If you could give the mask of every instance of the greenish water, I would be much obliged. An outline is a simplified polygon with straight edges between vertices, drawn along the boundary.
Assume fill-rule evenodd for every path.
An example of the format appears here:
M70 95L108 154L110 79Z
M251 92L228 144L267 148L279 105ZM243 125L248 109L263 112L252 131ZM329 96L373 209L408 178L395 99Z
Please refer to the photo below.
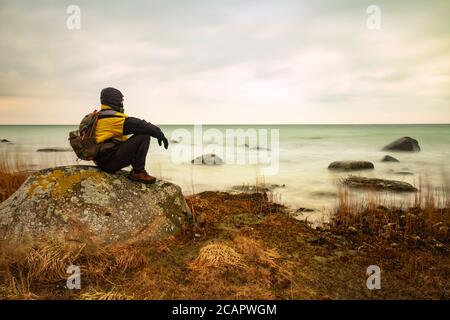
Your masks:
M323 209L334 205L336 200L336 182L348 174L330 172L327 168L330 162L337 160L366 160L374 163L375 170L356 173L365 176L376 177L406 181L415 185L428 180L436 189L449 184L448 177L450 170L450 125L309 125L203 126L203 136L195 141L193 126L160 126L167 136L174 139L179 138L180 128L191 134L192 139L185 138L178 144L172 143L167 151L157 145L156 141L152 140L146 168L155 175L174 182L181 185L186 194L206 190L225 190L234 185L244 184L254 184L257 180L287 186L276 191L283 202L294 207L308 207ZM69 147L67 136L76 126L0 126L0 139L8 139L15 144L0 143L3 156L9 157L19 154L36 168L77 163L73 152L61 153L37 153L36 149L46 147ZM267 158L278 163L278 169L275 175L264 174L261 170L269 164L252 164L247 162L241 166L226 159L223 166L196 166L187 161L180 163L174 162L174 155L183 148L192 150L190 158L208 150L226 157L227 152L235 155L256 156L264 151ZM242 145L228 145L225 139L226 129L253 130L259 133L264 129L268 130L270 151L262 150L251 150ZM418 153L397 153L380 151L383 146L402 136L409 136L418 140L422 150ZM270 144L271 129L279 130L279 147ZM225 138L214 140L206 134L208 129L217 129ZM400 163L384 163L380 161L385 154L389 154L399 159ZM412 175L399 175L399 171L412 173ZM199 145L203 140L202 150ZM402 199L407 196L398 196Z

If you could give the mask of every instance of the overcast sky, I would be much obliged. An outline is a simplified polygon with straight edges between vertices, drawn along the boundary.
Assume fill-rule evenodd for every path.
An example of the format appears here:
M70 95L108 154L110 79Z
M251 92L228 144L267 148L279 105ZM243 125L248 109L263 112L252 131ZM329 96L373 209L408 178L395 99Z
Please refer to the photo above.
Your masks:
M126 113L159 124L195 123L351 123L450 123L450 28L449 17L450 1L360 1L301 1L267 0L141 1L0 1L0 124L77 124L82 116L99 106L99 90L110 85L124 92ZM81 8L81 30L68 30L66 8L73 3ZM381 29L368 30L366 9L371 3L381 7Z

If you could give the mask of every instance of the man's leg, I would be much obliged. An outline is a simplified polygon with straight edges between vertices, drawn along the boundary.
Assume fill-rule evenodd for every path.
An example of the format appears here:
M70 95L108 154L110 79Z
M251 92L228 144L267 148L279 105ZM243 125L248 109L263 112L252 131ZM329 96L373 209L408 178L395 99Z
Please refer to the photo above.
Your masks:
M140 142L137 149L133 159L131 163L133 170L138 171L145 170L145 164L150 142L150 136L148 135L137 135L137 140L141 141Z
M145 169L145 164L146 156L148 151L150 140L150 135L133 135L132 137L120 145L114 156L111 160L106 163L99 164L103 170L111 173L121 169L130 165L132 165L134 171L141 171Z

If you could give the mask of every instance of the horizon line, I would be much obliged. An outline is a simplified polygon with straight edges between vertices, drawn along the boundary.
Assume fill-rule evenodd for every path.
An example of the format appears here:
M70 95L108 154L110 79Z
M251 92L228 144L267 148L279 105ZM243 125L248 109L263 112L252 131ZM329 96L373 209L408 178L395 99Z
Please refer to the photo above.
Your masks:
M217 126L229 125L236 126L241 125L246 126L253 125L257 126L264 125L282 125L280 126L289 125L450 125L450 122L435 122L433 123L237 123L239 124L233 123L170 123L156 124L159 126L169 126L173 125L188 126L192 126L197 124L206 125L219 125ZM80 124L36 124L29 123L21 124L1 124L0 122L0 126L77 126Z

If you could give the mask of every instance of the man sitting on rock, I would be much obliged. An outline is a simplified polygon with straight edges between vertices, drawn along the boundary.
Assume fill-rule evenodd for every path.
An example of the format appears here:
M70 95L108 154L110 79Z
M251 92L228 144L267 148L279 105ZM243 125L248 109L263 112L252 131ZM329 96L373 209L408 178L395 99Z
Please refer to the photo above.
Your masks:
M112 173L130 165L132 166L132 170L129 175L129 179L148 184L156 182L156 178L148 174L145 169L146 156L149 148L150 140L150 136L157 139L159 146L163 143L165 149L168 149L168 141L160 128L144 120L128 116L124 114L123 99L123 95L119 90L109 87L101 90L101 109L99 113L95 133L95 138L97 143L101 144L100 150L94 161L101 169L107 172ZM129 139L126 135L132 135Z

